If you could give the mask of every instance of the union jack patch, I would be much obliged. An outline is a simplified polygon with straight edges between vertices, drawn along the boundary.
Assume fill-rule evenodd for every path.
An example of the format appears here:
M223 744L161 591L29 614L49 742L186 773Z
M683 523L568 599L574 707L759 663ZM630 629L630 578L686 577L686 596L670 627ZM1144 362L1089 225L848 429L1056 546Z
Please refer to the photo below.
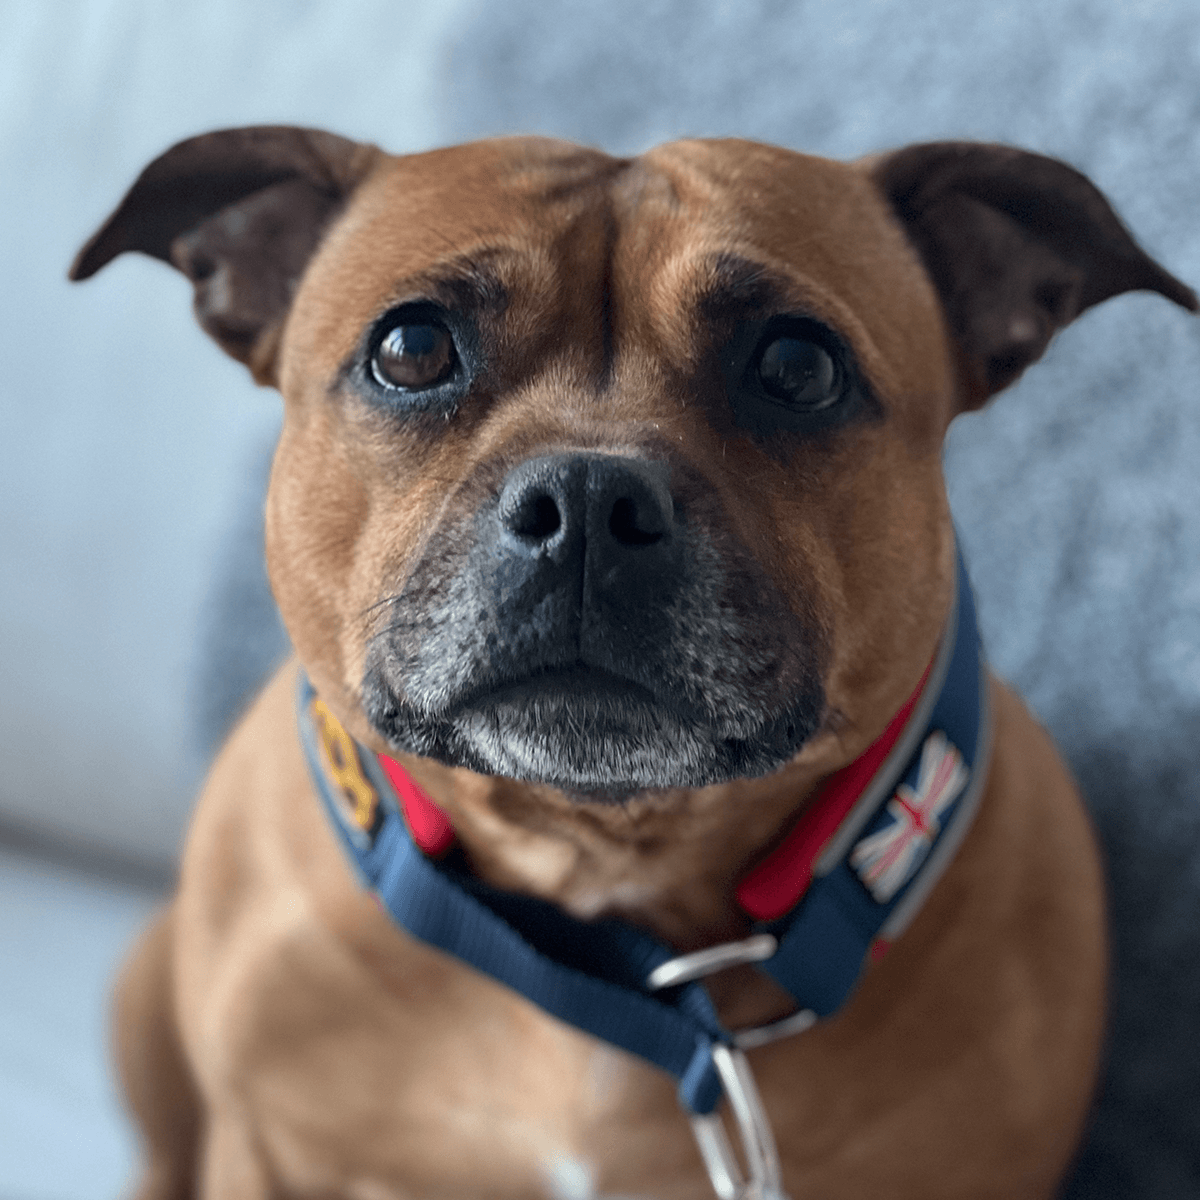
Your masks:
M940 832L942 816L962 790L971 774L961 755L940 730L927 736L922 749L916 790L902 783L885 807L891 822L857 842L849 857L849 863L877 902L887 904L912 877Z

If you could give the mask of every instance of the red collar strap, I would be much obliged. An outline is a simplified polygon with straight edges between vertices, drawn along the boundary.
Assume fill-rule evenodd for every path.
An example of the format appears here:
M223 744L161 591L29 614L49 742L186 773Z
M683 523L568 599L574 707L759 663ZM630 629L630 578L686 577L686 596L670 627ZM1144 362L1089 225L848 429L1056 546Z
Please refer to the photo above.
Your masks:
M455 834L448 816L416 783L402 766L389 756L380 754L377 759L399 799L402 811L413 840L421 851L433 858L439 858L450 849L455 840Z

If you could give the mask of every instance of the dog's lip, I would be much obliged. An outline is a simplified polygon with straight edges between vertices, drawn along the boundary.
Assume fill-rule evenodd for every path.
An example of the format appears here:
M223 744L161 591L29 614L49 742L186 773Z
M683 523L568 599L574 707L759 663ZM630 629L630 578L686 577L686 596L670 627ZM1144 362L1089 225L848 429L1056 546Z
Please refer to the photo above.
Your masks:
M579 700L583 702L608 699L639 702L647 705L662 706L662 700L642 684L588 663L578 661L571 664L544 668L518 678L504 680L472 691L471 695L459 701L455 706L459 712L508 704L518 704L554 696Z

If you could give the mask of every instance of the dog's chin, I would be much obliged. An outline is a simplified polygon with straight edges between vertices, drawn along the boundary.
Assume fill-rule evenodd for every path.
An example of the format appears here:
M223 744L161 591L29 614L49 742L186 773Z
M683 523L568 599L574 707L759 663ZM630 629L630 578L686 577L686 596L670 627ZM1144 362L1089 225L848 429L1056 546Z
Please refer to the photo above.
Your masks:
M621 802L646 791L699 787L770 774L792 759L820 724L821 696L801 696L781 715L764 718L748 736L731 736L715 722L685 715L639 686L600 673L571 671L521 681L475 696L438 715L421 714L378 683L365 689L367 716L394 748L485 774L553 787L580 801Z

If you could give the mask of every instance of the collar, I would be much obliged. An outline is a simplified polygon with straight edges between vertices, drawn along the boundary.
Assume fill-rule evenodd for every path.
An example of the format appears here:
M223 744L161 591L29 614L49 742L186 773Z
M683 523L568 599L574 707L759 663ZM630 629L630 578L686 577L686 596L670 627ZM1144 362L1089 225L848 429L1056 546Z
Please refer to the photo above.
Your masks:
M302 675L298 695L298 723L312 778L352 863L385 912L408 933L499 980L554 1016L660 1066L677 1078L681 1104L700 1121L732 1086L721 1055L797 1032L840 1009L864 971L908 926L964 838L982 794L990 741L987 692L971 589L960 552L957 562L955 598L937 653L919 686L877 741L858 759L832 775L783 841L740 883L736 899L754 923L749 939L682 956L644 931L616 918L582 923L543 900L498 890L471 875L447 817L394 760L355 743ZM722 1026L701 981L708 973L752 961L797 1000L798 1012L771 1027L733 1032Z

